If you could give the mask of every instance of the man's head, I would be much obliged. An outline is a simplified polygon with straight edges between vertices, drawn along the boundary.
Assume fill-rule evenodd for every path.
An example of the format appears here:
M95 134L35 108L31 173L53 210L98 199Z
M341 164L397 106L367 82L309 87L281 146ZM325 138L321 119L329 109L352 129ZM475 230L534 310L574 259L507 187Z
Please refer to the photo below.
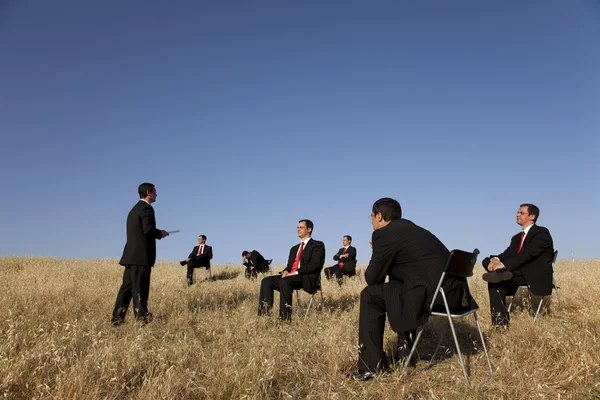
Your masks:
M371 219L374 230L380 229L388 224L393 220L401 219L402 215L401 207L398 201L390 198L381 198L374 203L372 208Z
M145 200L150 204L156 201L157 194L156 191L155 186L151 183L143 183L139 185L138 190L139 198Z
M206 241L206 236L204 235L199 235L198 239L198 243L201 245L203 245Z
M298 234L298 237L302 240L309 238L310 238L313 230L313 222L307 219L303 219L298 222L297 230Z
M517 224L524 228L535 223L539 215L539 208L533 204L525 203L521 204L516 216L517 220Z
M343 235L343 240L342 242L344 247L346 247L350 245L352 241L352 237L349 235L345 235L344 237Z
M242 259L245 260L249 259L251 254L251 253L245 250L242 253Z

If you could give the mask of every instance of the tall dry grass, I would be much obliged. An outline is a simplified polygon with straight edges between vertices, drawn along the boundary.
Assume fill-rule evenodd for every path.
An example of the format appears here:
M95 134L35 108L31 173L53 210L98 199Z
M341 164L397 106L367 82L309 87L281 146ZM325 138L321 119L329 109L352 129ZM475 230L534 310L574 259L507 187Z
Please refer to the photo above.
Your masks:
M123 269L113 260L72 260L20 257L5 257L0 259L0 392L6 398L68 399L165 398L171 399L262 398L393 399L401 398L470 399L493 398L517 399L540 398L600 398L600 356L598 339L600 332L600 261L558 262L555 275L561 288L563 306L559 311L554 300L550 314L534 322L526 312L513 314L512 325L507 331L490 330L486 287L479 272L470 282L473 293L481 307L480 316L494 368L494 378L480 390L475 385L486 377L486 364L476 335L467 323L460 325L463 349L467 356L474 388L466 387L450 338L443 343L448 349L433 369L401 378L399 370L366 383L351 382L345 379L344 373L355 368L357 355L358 297L364 283L356 278L340 289L334 282L324 282L325 311L311 312L304 323L296 303L292 324L278 324L276 316L257 318L256 313L259 282L245 280L242 267L216 266L213 272L217 280L205 281L204 271L197 271L198 284L188 288L185 282L185 270L176 263L160 263L153 269L149 306L156 319L145 327L133 322L130 310L126 324L115 329L108 323ZM418 348L423 360L436 343L431 330ZM386 333L387 351L394 346L395 337L389 329ZM445 320L432 324L438 330L448 330ZM309 296L302 293L301 300L305 307Z

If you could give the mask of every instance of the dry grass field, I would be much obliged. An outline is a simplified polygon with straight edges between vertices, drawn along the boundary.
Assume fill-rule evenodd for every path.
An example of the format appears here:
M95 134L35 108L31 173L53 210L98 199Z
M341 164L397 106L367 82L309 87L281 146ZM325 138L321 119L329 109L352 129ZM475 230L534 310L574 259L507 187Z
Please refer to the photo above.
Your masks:
M554 298L549 314L534 321L527 312L514 313L510 330L490 330L488 299L480 268L470 282L472 293L482 308L479 313L494 368L494 378L481 389L476 386L486 375L486 363L470 317L458 327L463 350L467 355L473 388L466 387L449 335L443 344L447 349L440 361L426 372L401 377L399 369L365 383L346 381L344 374L355 368L357 354L358 300L364 281L352 279L341 289L333 282L324 282L325 310L312 310L305 322L295 302L293 323L279 324L275 316L258 318L256 314L259 282L245 280L242 266L217 266L213 268L213 281L205 281L205 270L197 271L198 284L188 288L185 282L185 270L176 263L160 263L153 269L149 306L155 317L151 324L142 327L133 321L131 309L125 325L115 328L108 323L123 271L114 260L72 260L20 257L1 257L0 265L0 395L10 399L120 399L231 399L399 399L404 398L459 399L577 399L600 398L600 261L560 262L555 267L563 304L559 310ZM428 330L419 347L421 367L435 345L435 332ZM387 351L393 347L396 337L389 329L386 333ZM448 332L447 321L433 323L434 328ZM308 304L308 294L301 293L302 308Z

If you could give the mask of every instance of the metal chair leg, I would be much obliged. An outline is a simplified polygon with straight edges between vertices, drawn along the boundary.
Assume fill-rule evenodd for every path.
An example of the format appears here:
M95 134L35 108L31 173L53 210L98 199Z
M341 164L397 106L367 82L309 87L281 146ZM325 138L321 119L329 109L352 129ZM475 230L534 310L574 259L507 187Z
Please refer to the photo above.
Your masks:
M539 303L538 307L533 320L535 322L538 316L541 309L544 298L545 297L541 297Z
M311 298L305 314L304 321L305 321L307 317L313 302L314 297L314 293L312 296L311 294Z
M446 300L445 294L442 288L439 293L441 294L447 311L447 315L451 330L454 340L458 355L459 360L463 373L466 382L469 387L470 384L462 356L460 348L454 327L451 316L449 312L449 307Z
M479 322L478 317L476 312L475 311L474 315L477 328L478 329L481 341L487 360L490 373L487 379L486 379L480 384L480 388L481 387L491 379L493 375L493 370L485 342Z

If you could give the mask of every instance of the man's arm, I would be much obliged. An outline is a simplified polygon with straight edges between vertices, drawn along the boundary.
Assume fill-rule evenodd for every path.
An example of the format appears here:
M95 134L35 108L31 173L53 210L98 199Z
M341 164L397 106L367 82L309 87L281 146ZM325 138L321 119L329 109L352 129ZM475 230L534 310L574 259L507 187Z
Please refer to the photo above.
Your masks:
M538 229L532 237L530 242L527 247L525 247L517 254L512 257L505 259L499 256L500 260L504 264L505 268L512 271L520 268L537 258L546 251L551 248L553 244L551 236L548 230L544 228L545 229Z
M357 252L356 253L356 248L352 247L349 247L347 253L346 253L348 256L344 258L343 262L344 261L352 261L356 260L356 256Z
M163 235L161 230L156 229L156 224L154 211L152 207L148 206L143 209L140 216L142 228L144 235L152 237L159 240L166 235Z
M393 263L396 253L395 249L392 243L385 238L381 238L381 234L376 231L373 233L372 242L373 254L365 273L365 279L368 285L379 284L383 284L390 268Z
M251 251L250 259L252 263L255 268L258 266L259 266L259 256L258 252L254 251L252 253Z
M343 250L344 249L340 249L333 257L333 260L338 261L340 260L340 256Z
M310 258L308 262L301 262L300 267L297 272L300 274L310 274L319 272L324 263L325 257L325 247L323 242L318 241L314 241L311 246L311 251Z

